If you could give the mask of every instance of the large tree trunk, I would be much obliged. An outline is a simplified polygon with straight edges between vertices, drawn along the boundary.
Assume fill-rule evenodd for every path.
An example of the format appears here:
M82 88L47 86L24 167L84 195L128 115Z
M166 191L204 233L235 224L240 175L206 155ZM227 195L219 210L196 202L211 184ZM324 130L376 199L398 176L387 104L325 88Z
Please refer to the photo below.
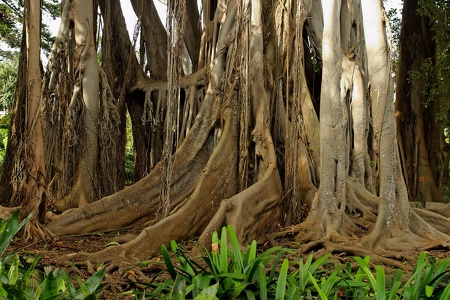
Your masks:
M109 67L105 71L99 67L95 41L96 23L94 12L97 8L89 1L85 2L81 1L65 1L62 11L61 23L51 55L43 83L45 151L47 174L49 181L48 188L53 200L50 206L53 211L63 211L69 208L81 206L117 191L124 187L124 149L125 137L124 128L119 129L120 122L124 123L124 101L119 102L113 97L118 97L123 85L116 84L117 80L112 74L114 67L121 68L128 63L119 63L111 58L111 48L105 47L105 62L109 62ZM129 54L131 46L125 29L125 35L129 44L120 43ZM105 45L112 43L110 36L105 36ZM109 34L111 27L104 30ZM110 17L116 12L111 10ZM119 36L123 31L116 31Z
M41 225L45 220L46 196L46 179L41 110L41 89L42 67L40 63L40 28L41 20L40 1L25 1L24 25L18 76L15 95L15 104L10 126L9 140L2 172L2 178L1 201L8 206L22 206L21 218L25 217L31 213L33 218L25 225L24 235L27 240L35 237L46 238L46 234L41 229ZM12 209L6 209L8 213Z
M341 99L342 60L346 59L341 52L341 18L340 17L341 5L346 5L337 1L332 0L328 1L322 1L323 7L324 23L322 57L323 63L322 80L322 85L328 87L322 90L320 104L320 168L321 178L319 192L319 200L321 213L324 218L321 225L323 234L331 234L338 231L342 223L343 211L346 207L345 203L346 199L346 177L348 173L349 162L346 156L348 152L348 141L346 137L348 112L346 107L347 103L341 103L347 99ZM348 20L342 20L344 22Z
M42 238L44 235L39 227L40 221L41 206L46 207L44 192L46 186L44 153L41 110L41 81L40 52L40 25L41 19L40 0L31 0L27 2L26 26L27 44L27 79L26 83L27 89L27 109L25 145L25 169L22 174L22 182L25 193L25 198L22 204L22 217L32 214L30 222L25 225L25 231L26 239L32 238L33 235L40 234Z
M98 182L97 184L96 178L98 155L98 133L99 111L99 68L97 60L97 55L94 40L94 31L93 2L88 0L77 0L72 2L74 32L75 51L74 55L75 69L75 78L76 82L74 91L74 95L69 106L74 105L81 97L81 114L84 131L82 136L83 140L80 145L78 161L74 176L74 182L71 192L66 196L54 205L63 212L66 208L79 207L93 201L97 198L96 193Z
M27 87L26 83L27 63L27 58L25 26L24 26L20 53L17 79L14 97L14 104L11 119L9 126L8 141L5 155L2 167L0 182L0 205L12 207L20 206L24 196L21 188L21 173L23 169L26 114Z
M398 127L398 139L403 171L405 176L410 201L419 201L425 206L426 202L443 202L442 166L449 165L445 158L444 141L444 132L435 119L439 110L439 101L433 101L426 106L429 91L425 91L424 80L411 72L420 72L422 65L427 61L433 65L435 65L436 43L431 21L426 16L420 15L418 11L419 5L417 0L406 0L404 4L402 18L402 31L400 39L400 52L397 78L396 109L396 116Z

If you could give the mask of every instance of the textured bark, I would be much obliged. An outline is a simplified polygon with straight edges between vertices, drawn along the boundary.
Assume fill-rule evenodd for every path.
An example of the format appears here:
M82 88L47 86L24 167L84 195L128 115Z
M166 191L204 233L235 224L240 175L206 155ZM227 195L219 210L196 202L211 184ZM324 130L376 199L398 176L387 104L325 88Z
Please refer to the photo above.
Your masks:
M190 58L194 71L198 70L199 58L200 54L201 34L201 30L200 17L198 9L196 0L188 0L186 4L187 15L186 28L185 38L186 48L189 54Z
M339 31L341 27L340 19L341 3L338 1L323 1L324 28L322 52L323 67L322 76L322 86L326 86L326 89L322 89L320 107L320 168L321 178L319 192L319 207L324 218L321 225L322 235L337 232L342 223L342 215L345 209L346 191L345 180L348 169L348 161L346 155L347 140L345 136L347 123L342 120L346 118L344 108L341 102L340 87L342 72L341 63L343 56L340 49L341 41L341 35Z
M397 79L396 100L396 116L398 127L398 140L402 163L402 167L405 177L410 201L419 201L425 206L425 202L443 202L443 185L445 184L442 180L446 177L443 173L442 166L448 166L448 154L446 155L444 148L445 144L443 131L435 121L439 104L433 101L426 107L424 103L428 100L425 99L423 79L411 77L411 71L419 72L422 65L429 58L433 64L436 50L433 29L428 18L418 14L418 0L409 0L404 3L402 18L402 26L403 30L400 39L400 53Z
M27 88L26 81L27 60L26 41L25 26L24 26L20 53L17 79L14 97L14 104L11 119L9 126L8 141L1 174L0 183L0 204L4 206L20 206L24 195L20 188L21 182L21 173L23 169L24 155L24 147L25 133Z
M41 107L41 79L42 77L40 63L40 31L41 15L40 1L31 0L27 2L26 32L27 36L27 72L26 76L27 96L27 115L25 127L26 132L25 141L25 169L22 173L22 187L25 191L25 197L22 203L22 218L31 213L32 217L28 223L24 226L24 233L27 240L39 234L42 239L44 235L40 229L41 205L45 207L46 205L44 193L46 185L42 122L40 107Z
M145 66L145 71L149 73L150 77L156 80L160 80L167 81L167 34L163 25L159 17L153 1L137 0L131 0L131 3L135 12L141 23L142 29L141 34L141 38L145 47L144 49L140 48L141 53L141 57L145 55L147 62ZM141 61L142 65L145 62Z
M35 237L46 238L40 224L45 221L42 208L46 205L45 189L46 183L41 111L41 86L42 70L40 62L40 1L26 1L25 8L24 27L18 77L15 96L15 106L10 126L9 141L2 172L2 182L6 183L2 190L2 203L11 206L22 206L21 217L25 217L32 212L33 216L24 228L24 235L27 240Z
M79 207L98 199L97 193L98 183L96 179L98 155L99 154L98 137L99 107L99 86L100 82L99 73L99 68L94 38L94 31L93 2L86 0L77 0L72 2L73 17L75 50L74 57L75 77L78 82L75 86L75 96L78 92L81 98L82 112L81 118L84 130L83 135L83 140L80 146L78 160L74 176L74 182L70 193L55 204L56 208L61 211L74 207ZM72 98L70 105L75 105L76 98Z

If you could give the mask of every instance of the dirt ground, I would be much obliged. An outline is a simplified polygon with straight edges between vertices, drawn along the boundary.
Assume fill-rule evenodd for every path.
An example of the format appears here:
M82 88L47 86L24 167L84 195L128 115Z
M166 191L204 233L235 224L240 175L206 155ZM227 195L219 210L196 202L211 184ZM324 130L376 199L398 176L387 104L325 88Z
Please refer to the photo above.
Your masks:
M103 233L62 237L46 242L39 242L24 244L18 237L13 241L6 252L14 251L19 252L24 259L31 262L33 258L41 253L42 257L37 267L42 270L46 267L51 266L54 268L64 268L67 273L74 279L76 285L76 275L85 280L98 270L105 266L101 265L95 265L83 263L61 264L61 258L65 255L80 252L95 252L108 247L113 247L119 243L129 240L132 236L139 234L139 229L129 229L125 230ZM104 280L105 286L100 296L103 299L135 299L131 292L134 291L143 292L149 282L153 280L162 281L168 277L162 257L155 257L146 261L118 266L105 265L107 268L107 273ZM185 242L183 247L188 255L194 257L199 255L196 246L190 242ZM295 248L295 244L290 237L286 237L278 241L279 245L289 248ZM434 250L429 253L438 258L450 257L450 251L442 250ZM344 263L350 260L350 258L343 254L332 256L333 261L337 263ZM415 261L403 259L402 263L405 267L405 271L412 270L415 264ZM387 276L395 269L384 265ZM288 257L292 262L299 258L295 254ZM258 247L261 250L270 247L269 245L262 245ZM315 255L320 256L326 253L320 251ZM200 257L197 261L201 261Z

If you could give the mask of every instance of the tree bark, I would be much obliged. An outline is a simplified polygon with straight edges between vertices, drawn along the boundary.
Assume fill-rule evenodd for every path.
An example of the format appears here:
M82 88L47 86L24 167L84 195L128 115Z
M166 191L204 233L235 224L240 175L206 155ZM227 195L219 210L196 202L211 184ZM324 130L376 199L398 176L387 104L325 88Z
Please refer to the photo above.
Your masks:
M402 26L403 30L400 37L400 50L396 94L396 118L398 126L398 140L403 170L405 177L410 201L419 201L425 206L425 202L443 202L443 192L439 189L442 173L438 166L445 166L444 141L444 134L442 129L435 121L438 110L436 100L425 107L427 101L425 87L422 79L413 76L411 72L420 72L421 67L428 59L433 65L435 61L436 47L434 33L429 19L418 13L419 4L417 0L406 0L404 4L402 16Z
M26 240L30 239L38 233L41 237L45 237L39 226L41 220L40 209L41 204L45 207L46 203L44 194L46 185L45 174L44 148L43 143L42 121L40 108L41 106L41 80L40 55L40 25L41 19L40 0L29 0L27 7L26 27L27 45L27 111L25 145L26 156L25 161L25 169L22 174L23 186L25 190L25 198L22 204L22 209L21 216L24 217L31 213L32 217L29 222L24 227Z
M322 90L320 98L320 150L320 168L321 178L319 192L319 203L323 219L322 228L323 234L328 234L338 231L342 221L342 213L345 206L346 191L345 178L348 165L345 155L346 139L344 135L346 124L343 123L344 113L341 103L340 84L342 73L341 65L342 55L340 50L341 40L341 35L339 31L341 27L340 17L341 5L340 1L323 1L324 27L322 53L322 58L324 62L322 74L322 86L327 86L327 88Z
M74 207L79 207L98 199L96 193L98 185L97 176L97 164L99 151L98 146L99 96L99 66L97 60L97 56L93 34L95 25L93 15L94 9L92 1L86 0L75 0L71 3L73 12L74 35L75 49L74 58L75 78L76 82L74 92L69 107L74 106L76 101L81 101L81 115L83 127L82 140L79 151L78 162L75 172L73 185L69 194L54 205L61 211Z

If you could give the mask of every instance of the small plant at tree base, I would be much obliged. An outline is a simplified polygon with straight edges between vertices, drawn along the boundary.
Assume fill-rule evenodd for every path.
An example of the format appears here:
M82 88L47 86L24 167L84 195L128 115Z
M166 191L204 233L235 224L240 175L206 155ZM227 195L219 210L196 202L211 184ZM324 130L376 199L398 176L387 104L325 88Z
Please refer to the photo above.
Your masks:
M174 267L166 247L161 245L162 254L171 278L162 283L151 283L152 292L146 295L150 299L157 297L163 299L238 299L242 298L249 299L267 299L271 293L281 293L275 289L279 279L276 270L283 255L292 251L281 247L274 247L258 255L256 241L254 241L242 251L234 230L229 226L223 228L220 239L216 231L212 236L212 250L205 249L202 258L204 266L187 257L182 248L175 242L171 241L171 248L179 265ZM266 275L266 268L272 265L271 271Z
M213 233L211 251L205 249L201 264L186 256L183 248L174 241L171 242L171 249L178 264L173 264L169 252L165 246L161 246L162 255L170 278L161 283L153 282L149 285L150 292L134 293L142 295L143 299L260 299L264 300L271 299L384 299L436 299L445 300L450 299L450 287L443 284L448 278L450 259L443 259L438 265L432 257L427 258L423 251L409 280L402 285L403 270L398 270L388 279L382 266L369 267L370 257L353 257L360 267L354 273L349 263L344 268L338 265L331 269L325 267L330 264L328 254L313 261L313 254L294 263L286 259L282 260L283 256L293 251L282 247L273 247L260 254L257 253L257 246L254 240L243 252L232 227L223 227L220 238L217 232Z
M20 210L14 212L9 220L0 222L0 299L28 299L32 300L39 299L97 299L97 295L102 287L101 283L105 274L105 268L97 272L84 282L77 275L77 280L80 287L76 289L69 276L64 270L56 269L52 271L47 271L41 272L35 268L40 258L39 254L29 266L24 266L18 253L9 253L3 256L3 254L13 238L28 220L32 216L30 215L19 223Z

